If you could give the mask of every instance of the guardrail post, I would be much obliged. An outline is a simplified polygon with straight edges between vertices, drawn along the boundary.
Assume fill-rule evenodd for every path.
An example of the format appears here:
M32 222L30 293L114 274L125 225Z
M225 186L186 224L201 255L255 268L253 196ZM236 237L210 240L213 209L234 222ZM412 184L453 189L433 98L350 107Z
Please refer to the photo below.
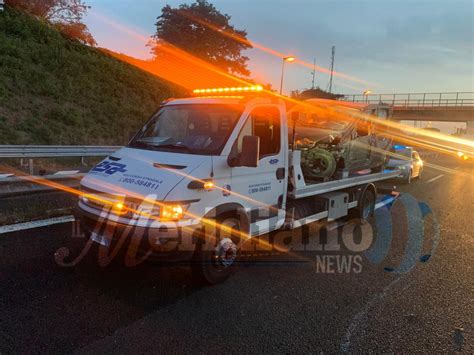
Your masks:
M28 161L29 173L30 175L34 175L34 170L33 159L29 159Z
M459 92L457 92L456 95L455 107L459 106L458 105L458 100Z

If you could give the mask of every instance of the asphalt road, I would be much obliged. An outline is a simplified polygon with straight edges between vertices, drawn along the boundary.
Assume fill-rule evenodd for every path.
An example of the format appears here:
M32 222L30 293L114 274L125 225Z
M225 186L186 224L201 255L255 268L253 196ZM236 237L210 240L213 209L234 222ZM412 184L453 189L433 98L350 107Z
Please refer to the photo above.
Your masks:
M65 352L95 353L102 352L214 352L276 352L280 353L311 352L416 352L431 353L474 352L474 298L473 247L474 169L454 160L443 160L435 163L444 166L443 170L427 167L421 181L399 186L399 190L429 204L438 220L441 233L437 249L427 262L418 262L410 272L400 274L390 271L402 261L407 241L403 207L394 207L394 235L389 255L379 264L370 263L362 252L361 272L322 272L317 265L317 258L327 255L342 256L357 255L345 249L339 252L323 251L288 256L287 260L307 262L265 263L243 266L225 283L211 287L201 287L193 285L188 267L165 267L147 263L134 268L118 268L104 270L86 267L70 268L58 267L53 257L57 249L70 243L71 225L59 225L0 235L0 353ZM429 249L436 228L426 222L423 250Z

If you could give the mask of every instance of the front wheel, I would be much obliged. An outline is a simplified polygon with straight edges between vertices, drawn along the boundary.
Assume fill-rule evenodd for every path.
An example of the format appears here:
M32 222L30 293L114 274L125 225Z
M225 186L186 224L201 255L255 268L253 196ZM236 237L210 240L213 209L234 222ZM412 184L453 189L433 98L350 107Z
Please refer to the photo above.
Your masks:
M211 233L204 235L205 241L208 247L203 250L204 244L197 246L193 260L192 268L194 280L200 284L214 285L225 281L231 275L235 268L235 264L238 254L238 246L242 231L240 219L233 217L221 218L216 220L216 228L209 228L216 233Z
M411 184L412 176L413 172L412 174L412 170L410 170L407 176L404 181L406 185L407 184Z

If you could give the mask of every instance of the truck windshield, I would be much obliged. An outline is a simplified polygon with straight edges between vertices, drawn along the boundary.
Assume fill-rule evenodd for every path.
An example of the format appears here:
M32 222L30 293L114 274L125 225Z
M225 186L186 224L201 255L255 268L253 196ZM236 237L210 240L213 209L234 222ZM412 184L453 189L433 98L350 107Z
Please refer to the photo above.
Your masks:
M243 110L242 106L236 105L208 104L183 104L179 105L171 105L162 107L156 114L142 129L129 144L129 147L145 149L207 155L220 154Z

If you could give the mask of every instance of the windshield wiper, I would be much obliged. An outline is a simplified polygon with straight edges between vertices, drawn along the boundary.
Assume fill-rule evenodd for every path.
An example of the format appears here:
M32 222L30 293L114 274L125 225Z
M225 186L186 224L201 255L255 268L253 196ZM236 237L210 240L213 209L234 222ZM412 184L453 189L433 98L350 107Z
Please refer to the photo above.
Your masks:
M192 151L193 150L189 147L185 145L181 144L160 144L156 145L153 145L157 148L175 148L188 151Z

